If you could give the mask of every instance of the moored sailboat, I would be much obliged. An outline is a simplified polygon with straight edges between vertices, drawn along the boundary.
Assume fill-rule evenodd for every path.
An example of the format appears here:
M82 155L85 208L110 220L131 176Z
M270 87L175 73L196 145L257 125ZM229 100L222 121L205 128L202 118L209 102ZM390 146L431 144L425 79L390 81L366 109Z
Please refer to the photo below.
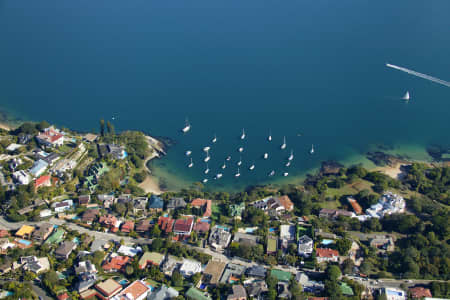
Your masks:
M189 130L190 132L191 126L187 118L186 120L185 125L186 126L182 128L182 132L185 133L187 133Z
M287 138L283 137L283 142L281 146L280 147L283 151L286 147L286 139Z

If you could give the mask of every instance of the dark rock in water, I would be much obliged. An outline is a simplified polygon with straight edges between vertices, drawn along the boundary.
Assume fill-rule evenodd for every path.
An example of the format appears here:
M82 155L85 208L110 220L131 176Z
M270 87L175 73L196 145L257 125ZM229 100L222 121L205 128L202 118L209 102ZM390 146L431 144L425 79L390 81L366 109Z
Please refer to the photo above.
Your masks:
M427 153L436 161L450 161L450 148L443 147L443 146L436 145L432 145L427 147Z
M330 175L339 174L340 169L344 167L343 165L335 161L331 160L327 161L322 162L322 165L320 171L320 175Z
M380 166L394 166L398 160L398 158L392 155L379 151L374 151L376 152L368 152L366 155L368 159L372 161L375 165Z

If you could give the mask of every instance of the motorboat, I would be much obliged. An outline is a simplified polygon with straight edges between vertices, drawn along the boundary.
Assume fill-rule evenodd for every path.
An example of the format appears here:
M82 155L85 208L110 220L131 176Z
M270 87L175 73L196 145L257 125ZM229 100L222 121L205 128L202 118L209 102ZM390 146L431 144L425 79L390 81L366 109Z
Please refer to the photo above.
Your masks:
M263 158L267 160L268 158L268 153L264 153Z
M192 153L193 152L189 150L185 152L185 154L186 156L190 156Z

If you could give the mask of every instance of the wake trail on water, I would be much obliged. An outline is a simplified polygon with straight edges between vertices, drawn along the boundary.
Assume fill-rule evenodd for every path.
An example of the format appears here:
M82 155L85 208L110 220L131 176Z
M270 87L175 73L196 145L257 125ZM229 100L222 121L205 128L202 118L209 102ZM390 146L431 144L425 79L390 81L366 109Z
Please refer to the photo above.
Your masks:
M386 66L391 68L405 72L414 76L418 77L437 83L445 86L450 87L450 82L445 81L438 78L421 73L402 67L386 63Z

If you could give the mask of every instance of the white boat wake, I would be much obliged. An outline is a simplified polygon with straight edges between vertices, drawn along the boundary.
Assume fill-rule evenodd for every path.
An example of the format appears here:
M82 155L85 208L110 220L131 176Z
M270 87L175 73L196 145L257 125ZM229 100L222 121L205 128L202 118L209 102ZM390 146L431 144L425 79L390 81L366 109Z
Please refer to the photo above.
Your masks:
M405 68L387 63L386 62L386 66L394 69L399 70L418 77L440 84L445 86L450 87L450 82L445 81L438 78L434 77L421 73Z

